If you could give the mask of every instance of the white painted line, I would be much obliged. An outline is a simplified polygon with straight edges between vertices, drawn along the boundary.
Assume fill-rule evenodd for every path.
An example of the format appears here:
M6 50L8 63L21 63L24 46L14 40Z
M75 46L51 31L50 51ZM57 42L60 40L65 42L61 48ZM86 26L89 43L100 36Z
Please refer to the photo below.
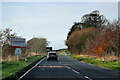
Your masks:
M35 67L42 62L45 58L44 58L38 62L35 66Z
M86 63L82 61L81 61L79 62Z
M90 80L93 80L87 76L84 77Z
M68 70L69 69L71 68L67 66Z
M78 74L79 74L81 73L75 70L73 68L72 71ZM93 80L87 76L84 77L90 80ZM68 69L72 69L71 68L67 66Z
M81 74L79 72L75 70L70 68L70 67L67 66L68 69L70 69L74 72L78 74Z
M73 69L71 70L78 74L81 74L79 72Z
M34 68L44 60L46 58L44 58L41 60L34 66L30 69L17 80L20 80L22 78Z
M88 63L89 65L94 66L93 64Z

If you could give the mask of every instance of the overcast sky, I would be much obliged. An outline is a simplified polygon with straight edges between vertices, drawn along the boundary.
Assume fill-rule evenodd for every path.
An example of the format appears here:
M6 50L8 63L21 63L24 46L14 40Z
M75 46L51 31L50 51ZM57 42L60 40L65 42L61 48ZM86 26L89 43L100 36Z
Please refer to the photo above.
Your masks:
M85 14L87 14L93 11L94 10L99 10L101 14L103 14L108 20L113 21L114 19L118 19L118 3L116 2L3 2L2 5L2 29L9 28L13 29L13 32L16 32L18 35L23 37L27 39L28 40L32 38L34 36L40 36L45 38L49 41L51 42L49 46L51 46L55 48L53 49L65 48L64 41L66 40L67 36L67 34L69 30L73 24L74 21L79 22L81 21L81 17Z

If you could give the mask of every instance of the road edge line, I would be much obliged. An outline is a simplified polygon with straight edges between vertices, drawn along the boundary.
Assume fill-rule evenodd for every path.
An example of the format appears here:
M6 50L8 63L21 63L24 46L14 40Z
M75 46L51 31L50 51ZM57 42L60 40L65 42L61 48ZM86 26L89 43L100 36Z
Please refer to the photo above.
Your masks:
M22 78L34 68L46 58L45 56L44 58L39 61L36 65L31 68L21 76L18 80L20 80Z

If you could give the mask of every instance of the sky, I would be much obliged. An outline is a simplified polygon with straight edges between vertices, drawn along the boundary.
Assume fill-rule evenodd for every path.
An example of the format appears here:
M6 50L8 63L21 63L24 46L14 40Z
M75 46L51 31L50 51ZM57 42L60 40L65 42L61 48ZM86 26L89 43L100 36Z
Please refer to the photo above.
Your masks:
M120 1L118 4L118 19L120 22Z
M120 0L0 0L3 2L118 2Z
M67 35L69 30L73 24L73 22L79 22L81 21L81 17L85 14L87 14L95 10L99 10L100 12L100 14L104 15L106 18L112 22L113 20L118 19L118 3L116 2L2 2L2 29L8 28L8 27L10 28L20 36L26 38L26 40L29 40L35 36L38 36L46 38L50 42L49 46L51 46L55 49L66 48L66 46L64 45L65 39L66 41Z

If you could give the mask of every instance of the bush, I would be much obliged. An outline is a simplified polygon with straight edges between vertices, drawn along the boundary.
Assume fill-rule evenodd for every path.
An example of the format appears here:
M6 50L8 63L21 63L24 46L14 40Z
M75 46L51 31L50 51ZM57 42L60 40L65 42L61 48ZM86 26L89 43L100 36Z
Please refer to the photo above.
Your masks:
M67 45L69 50L73 53L79 53L83 51L84 51L85 45L85 41L86 43L87 39L93 38L92 37L96 30L95 28L85 28L81 30L77 30L75 31L71 34L66 42Z
M111 25L109 26L107 26L103 28L99 29L92 39L87 41L85 46L86 50L86 53L89 54L95 55L101 57L103 57L107 55L107 56L112 55L118 56L119 54L118 53L119 39L119 34L120 34L118 30L119 30L118 27L119 26L115 26Z

